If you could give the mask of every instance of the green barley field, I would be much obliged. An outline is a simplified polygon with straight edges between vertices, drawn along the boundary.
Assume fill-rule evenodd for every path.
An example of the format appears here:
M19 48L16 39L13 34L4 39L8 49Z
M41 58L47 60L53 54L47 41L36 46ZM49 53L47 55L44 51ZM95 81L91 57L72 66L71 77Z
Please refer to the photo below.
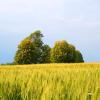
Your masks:
M1 66L0 69L0 100L100 100L100 64L98 63L90 64L86 63L88 64L55 64L31 65L26 65L8 66Z

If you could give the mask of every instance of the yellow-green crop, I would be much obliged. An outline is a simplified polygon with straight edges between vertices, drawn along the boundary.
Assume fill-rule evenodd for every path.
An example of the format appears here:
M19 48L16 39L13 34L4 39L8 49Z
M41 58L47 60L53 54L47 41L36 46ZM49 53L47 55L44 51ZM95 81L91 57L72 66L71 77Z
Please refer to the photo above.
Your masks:
M1 66L0 69L0 100L100 100L100 64L98 63L96 64L53 64L35 65L27 65L9 66Z

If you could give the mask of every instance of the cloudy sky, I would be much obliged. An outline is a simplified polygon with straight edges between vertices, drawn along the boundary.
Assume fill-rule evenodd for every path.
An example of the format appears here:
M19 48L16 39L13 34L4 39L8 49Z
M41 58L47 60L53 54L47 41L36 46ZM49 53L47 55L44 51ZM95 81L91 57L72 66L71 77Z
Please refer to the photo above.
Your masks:
M56 39L57 40L66 40L76 46L77 49L81 51L83 55L86 62L96 62L100 61L100 44L99 46L100 40L100 0L4 0L0 1L0 63L12 62L13 60L14 55L17 49L17 46L21 40L27 36L32 32L36 30L41 30L45 37L43 38L44 42L49 44L52 47Z

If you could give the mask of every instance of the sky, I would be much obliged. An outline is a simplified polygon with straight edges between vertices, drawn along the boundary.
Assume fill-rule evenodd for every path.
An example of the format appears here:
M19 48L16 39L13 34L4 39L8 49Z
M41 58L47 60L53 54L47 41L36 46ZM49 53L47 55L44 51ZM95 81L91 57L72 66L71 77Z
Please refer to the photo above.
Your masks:
M99 62L100 60L100 44L99 46L100 40L100 0L1 0L0 3L0 63L3 63L12 62L16 51L17 50L17 46L20 42L22 40L33 32L37 30L41 30L41 31L44 35L43 42L49 44L52 48L53 46L55 41L58 40L65 40L74 45L75 45L76 49L80 50L82 53L85 61L88 62Z

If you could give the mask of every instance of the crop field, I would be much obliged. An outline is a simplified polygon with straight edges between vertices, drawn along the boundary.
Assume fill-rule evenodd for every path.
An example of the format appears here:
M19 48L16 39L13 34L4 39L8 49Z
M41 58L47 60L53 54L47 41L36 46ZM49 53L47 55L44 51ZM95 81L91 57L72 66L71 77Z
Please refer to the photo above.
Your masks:
M1 66L0 69L0 100L100 100L100 64L98 63L94 63L88 64L88 63L86 64L46 64L38 65L40 64L34 65L25 65L7 66Z

